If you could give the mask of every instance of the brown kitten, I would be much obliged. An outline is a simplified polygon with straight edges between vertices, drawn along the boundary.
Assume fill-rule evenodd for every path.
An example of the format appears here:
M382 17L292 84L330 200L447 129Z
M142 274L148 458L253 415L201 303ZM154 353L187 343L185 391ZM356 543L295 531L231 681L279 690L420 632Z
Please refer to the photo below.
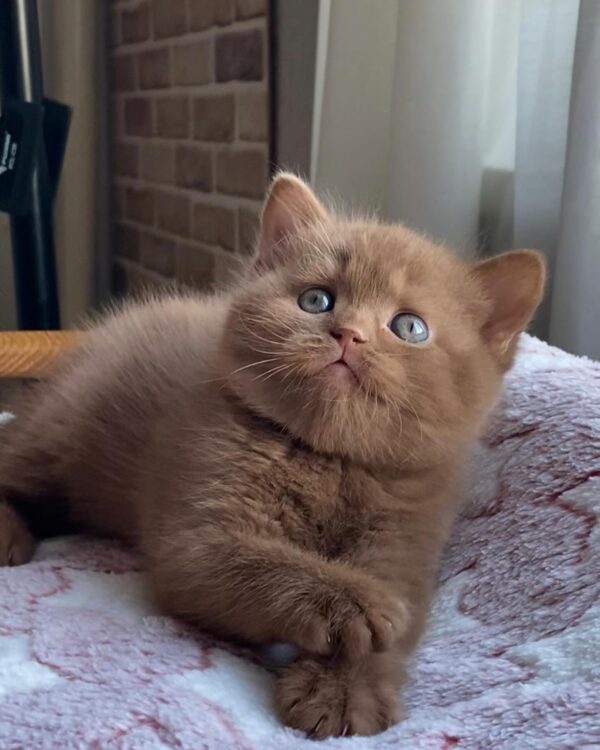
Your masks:
M471 264L403 227L340 219L327 211L304 183L285 173L276 179L265 207L256 264L232 291L209 297L177 296L130 306L89 332L82 347L51 380L40 385L9 428L0 459L0 492L8 502L0 517L2 563L25 562L32 550L30 532L16 514L21 511L32 528L43 534L49 518L57 525L52 497L67 498L66 523L127 539L147 555L153 589L165 611L218 633L260 644L283 640L302 648L302 657L280 672L276 702L282 720L316 737L379 732L400 717L397 693L403 678L403 666L423 629L439 554L459 505L461 472L467 453L497 398L503 373L512 363L518 333L525 328L539 302L544 282L543 258L530 250Z

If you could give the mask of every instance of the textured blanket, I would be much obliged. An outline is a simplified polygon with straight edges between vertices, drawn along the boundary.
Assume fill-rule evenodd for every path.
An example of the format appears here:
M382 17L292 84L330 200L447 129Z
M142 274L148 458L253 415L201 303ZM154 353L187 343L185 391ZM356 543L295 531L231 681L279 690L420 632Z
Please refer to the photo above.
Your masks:
M415 658L405 696L407 720L377 737L341 738L320 743L323 748L401 748L405 750L529 750L591 750L600 748L600 381L600 365L571 356L524 336L517 365L507 378L504 400L475 460L469 497L444 558L430 625ZM157 614L146 594L138 560L119 546L80 537L45 542L32 563L18 568L0 568L0 749L5 750L228 750L274 750L316 747L313 742L279 724L272 707L274 677L253 660Z

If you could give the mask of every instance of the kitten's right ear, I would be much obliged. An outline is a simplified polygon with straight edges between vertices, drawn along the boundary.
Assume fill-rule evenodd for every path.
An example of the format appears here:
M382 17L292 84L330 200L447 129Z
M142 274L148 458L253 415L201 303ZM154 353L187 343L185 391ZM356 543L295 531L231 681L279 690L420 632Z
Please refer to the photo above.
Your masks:
M269 268L284 260L287 248L286 239L303 226L326 221L329 214L309 186L299 178L290 173L281 173L274 179L265 202L262 215L257 262L258 266Z
M504 253L476 263L473 268L473 272L479 283L487 303L487 310L481 331L483 338L504 369L508 368L512 362L516 345L517 335L526 328L542 299L546 275L544 255L534 250L518 250Z

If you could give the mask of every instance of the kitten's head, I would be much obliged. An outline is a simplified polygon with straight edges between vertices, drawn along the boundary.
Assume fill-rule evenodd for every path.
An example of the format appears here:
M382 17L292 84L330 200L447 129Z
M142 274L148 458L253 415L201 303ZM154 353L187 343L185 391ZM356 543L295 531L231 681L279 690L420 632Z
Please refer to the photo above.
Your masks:
M404 227L339 218L328 211L302 181L284 173L275 180L265 205L255 267L234 298L224 342L224 373L234 391L251 408L318 450L339 454L368 463L425 464L443 459L473 440L496 399L503 373L512 363L518 333L526 327L542 296L545 266L540 255L532 251L511 252L482 262L463 262L445 248Z

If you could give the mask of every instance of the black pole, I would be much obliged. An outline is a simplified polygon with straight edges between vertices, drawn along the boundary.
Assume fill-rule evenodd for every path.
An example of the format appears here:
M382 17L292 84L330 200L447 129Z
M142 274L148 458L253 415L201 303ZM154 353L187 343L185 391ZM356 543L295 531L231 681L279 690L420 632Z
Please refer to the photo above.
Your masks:
M31 208L27 215L10 217L16 291L18 325L23 330L56 329L60 327L53 232L52 198L44 140L40 138L31 188ZM3 99L30 102L42 106L44 96L38 16L36 0L0 0L0 28L2 32L0 39L0 89Z

